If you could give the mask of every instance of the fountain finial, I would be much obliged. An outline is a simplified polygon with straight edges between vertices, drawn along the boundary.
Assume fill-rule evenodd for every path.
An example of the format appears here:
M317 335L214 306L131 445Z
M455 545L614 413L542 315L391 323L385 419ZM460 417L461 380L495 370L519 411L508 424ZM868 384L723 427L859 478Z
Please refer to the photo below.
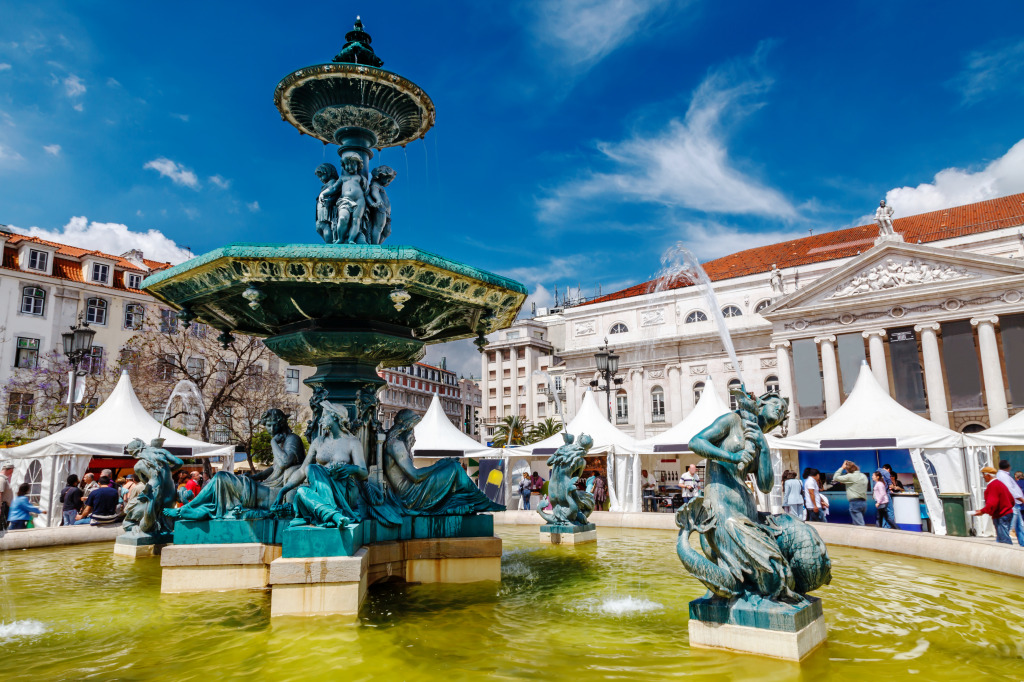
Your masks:
M360 16L357 16L352 30L345 34L346 43L338 54L334 57L333 61L339 63L351 63L376 67L382 66L383 62L374 52L371 46L372 38L364 29Z

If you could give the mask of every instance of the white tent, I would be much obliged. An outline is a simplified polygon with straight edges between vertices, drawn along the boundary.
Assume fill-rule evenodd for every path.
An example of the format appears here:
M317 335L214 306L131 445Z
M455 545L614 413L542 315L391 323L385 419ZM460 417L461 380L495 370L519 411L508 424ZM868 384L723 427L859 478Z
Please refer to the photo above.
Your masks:
M647 452L675 454L689 452L688 443L695 435L712 424L719 417L730 412L729 406L718 394L710 378L709 378L693 411L680 422L668 430L639 443Z
M38 493L45 516L39 518L38 524L59 525L59 492L70 474L83 476L92 457L124 457L124 447L135 437L148 442L159 434L165 440L164 447L182 457L223 457L227 471L234 467L234 445L216 445L189 438L161 425L142 405L135 394L128 373L124 371L110 396L91 414L69 427L24 445L0 451L0 459L12 460L15 465L13 483L33 483L33 495Z
M596 402L592 391L588 390L576 415L563 430L577 437L581 434L586 434L594 440L589 455L607 455L607 468L609 503L609 510L614 512L641 511L640 473L641 465L639 453L644 450L634 439L611 424ZM509 452L511 457L532 456L548 456L564 443L563 437L560 433L535 443L518 447Z
M984 486L980 472L982 467L995 465L994 450L999 446L1024 447L1024 412L1021 412L989 429L974 434L963 434L966 448L967 474L971 482L971 492L976 508L984 507L983 494ZM988 516L974 518L976 528L980 527L988 534L991 526Z
M1024 446L1024 410L1012 417L993 427L977 433L964 434L965 443L970 446Z
M415 457L500 457L502 453L501 449L488 447L474 439L457 428L444 412L438 395L435 393L426 412L414 429L415 442L414 451Z
M862 363L857 381L846 401L828 418L807 430L772 442L774 448L794 450L857 450L908 449L936 534L945 535L945 525L937 491L966 492L972 488L965 478L963 462L963 435L915 414L898 403L880 386L866 363Z

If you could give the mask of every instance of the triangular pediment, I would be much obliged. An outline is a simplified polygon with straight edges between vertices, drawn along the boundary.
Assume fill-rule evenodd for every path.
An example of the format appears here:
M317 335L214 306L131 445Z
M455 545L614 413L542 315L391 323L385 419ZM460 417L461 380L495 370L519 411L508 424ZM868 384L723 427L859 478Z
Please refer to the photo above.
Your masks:
M850 302L870 301L877 298L934 293L984 285L985 281L1003 278L1024 277L1024 263L1011 259L978 254L925 245L889 242L878 245L809 285L780 299L764 310L761 314L770 317L775 313L824 305L838 306Z

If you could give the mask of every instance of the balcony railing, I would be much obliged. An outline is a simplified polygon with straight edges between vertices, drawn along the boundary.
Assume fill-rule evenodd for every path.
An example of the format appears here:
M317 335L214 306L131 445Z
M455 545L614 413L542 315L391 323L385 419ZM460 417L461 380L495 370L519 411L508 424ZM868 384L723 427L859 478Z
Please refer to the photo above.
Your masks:
M663 414L655 414L653 415L652 416L652 423L664 423L665 421L665 415Z

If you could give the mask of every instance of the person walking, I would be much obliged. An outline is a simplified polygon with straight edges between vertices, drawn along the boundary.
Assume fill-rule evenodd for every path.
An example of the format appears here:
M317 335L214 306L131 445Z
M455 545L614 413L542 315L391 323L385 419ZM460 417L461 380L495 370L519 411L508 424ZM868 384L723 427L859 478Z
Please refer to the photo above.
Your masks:
M808 467L803 471L804 479L804 504L806 512L807 521L822 521L820 495L820 487L817 480L818 470L814 468Z
M9 509L14 500L14 491L11 482L13 474L14 466L10 461L4 463L0 468L0 531L7 528Z
M786 512L798 519L803 520L804 514L804 502L803 489L800 481L795 471L790 470L786 470L783 475L783 507Z
M603 511L607 493L607 486L606 481L603 475L597 474L594 486L594 490L595 510L599 511Z
M885 464L877 470L881 475L891 502L886 507L886 521L891 528L896 529L897 527L895 520L895 506L892 502L893 482L894 475L891 464Z
M1016 536L1017 540L1019 546L1024 547L1024 519L1022 519L1022 513L1024 513L1024 492L1018 483L1010 474L1011 464L1006 460L999 461L999 470L996 475L996 479L1003 483L1007 488L1014 500L1014 504L1011 524L1011 529Z
M879 470L873 474L873 496L876 507L876 527L883 528L888 525L886 510L890 502L888 489L885 483L884 478ZM895 527L890 525L889 527L895 529Z
M865 526L864 515L866 504L868 481L864 474L859 471L859 466L847 459L833 477L833 481L844 484L852 525Z
M31 520L32 516L43 514L42 510L32 505L29 495L32 486L28 483L24 483L19 486L16 497L10 508L8 518L10 530L21 530L27 528L27 523Z
M60 501L62 504L62 525L66 526L70 526L75 524L77 513L82 510L83 502L83 492L79 485L79 476L72 474L66 478L66 486L62 491L60 495Z
M530 510L530 500L532 483L528 472L524 472L518 486L519 493L521 497L521 509Z
M972 514L975 516L988 515L992 517L996 532L996 539L998 543L1011 544L1010 531L1013 518L1014 499L1010 491L1004 483L997 478L997 470L993 467L987 466L981 469L986 485L984 494L985 506Z

